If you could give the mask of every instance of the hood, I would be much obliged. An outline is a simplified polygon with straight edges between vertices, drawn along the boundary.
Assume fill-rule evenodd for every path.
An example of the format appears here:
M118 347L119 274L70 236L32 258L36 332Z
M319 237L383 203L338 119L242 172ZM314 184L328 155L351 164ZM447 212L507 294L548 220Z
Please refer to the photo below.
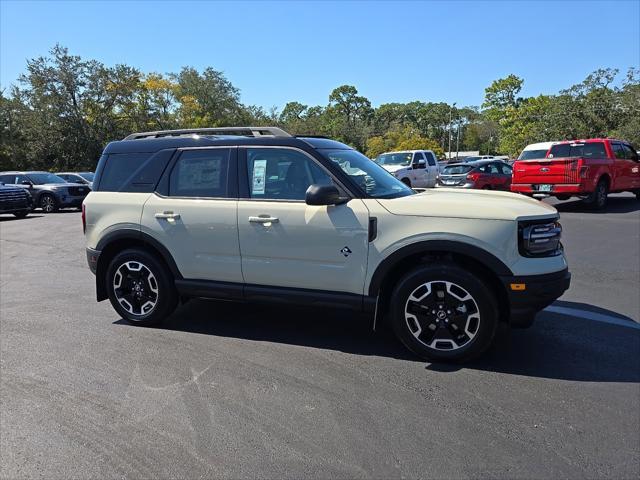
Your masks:
M393 199L378 199L379 203L391 213L397 215L443 217L483 219L502 220L516 220L526 218L532 219L557 217L557 210L553 207L535 199L518 194L506 192L498 192L482 190L468 190L439 188L431 189L419 194Z
M410 166L408 165L395 165L389 164L391 165L379 165L386 170L391 173L393 173L402 169L408 168Z

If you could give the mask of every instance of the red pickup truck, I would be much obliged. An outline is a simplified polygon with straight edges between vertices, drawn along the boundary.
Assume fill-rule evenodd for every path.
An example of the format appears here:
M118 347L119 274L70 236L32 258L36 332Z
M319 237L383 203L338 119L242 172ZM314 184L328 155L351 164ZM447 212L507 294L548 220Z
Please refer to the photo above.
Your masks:
M640 200L640 161L637 152L628 142L606 138L591 139L560 142L552 146L544 159L530 160L519 160L514 163L511 191L541 198L553 195L562 201L574 195L580 197L595 208L602 209L606 204L608 193L628 191L633 192Z

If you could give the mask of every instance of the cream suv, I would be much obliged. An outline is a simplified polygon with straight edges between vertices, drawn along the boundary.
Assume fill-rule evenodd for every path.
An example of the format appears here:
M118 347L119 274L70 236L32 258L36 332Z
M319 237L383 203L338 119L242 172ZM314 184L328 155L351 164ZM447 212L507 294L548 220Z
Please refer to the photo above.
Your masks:
M139 133L107 145L98 165L93 190L82 204L89 266L96 276L97 301L109 298L117 313L132 324L153 325L172 313L180 301L194 297L326 307L343 307L371 313L374 326L382 320L389 321L400 340L417 355L432 360L466 360L483 352L491 344L499 321L521 327L530 325L536 313L559 297L568 288L570 277L560 241L561 230L556 209L536 200L509 193L440 189L417 193L356 150L327 138L297 138L275 127L182 130Z

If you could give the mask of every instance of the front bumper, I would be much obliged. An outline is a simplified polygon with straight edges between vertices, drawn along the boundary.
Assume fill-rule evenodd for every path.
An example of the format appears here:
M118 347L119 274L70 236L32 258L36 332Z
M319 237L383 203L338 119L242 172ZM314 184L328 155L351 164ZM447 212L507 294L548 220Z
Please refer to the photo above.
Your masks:
M455 184L453 184L449 185L438 182L436 185L437 188L464 188L471 189L475 188L475 183L470 183L470 182L459 184L461 183Z
M549 274L522 276L505 276L499 277L506 289L510 311L510 324L515 327L527 327L531 325L537 313L561 296L570 287L571 273L566 269Z

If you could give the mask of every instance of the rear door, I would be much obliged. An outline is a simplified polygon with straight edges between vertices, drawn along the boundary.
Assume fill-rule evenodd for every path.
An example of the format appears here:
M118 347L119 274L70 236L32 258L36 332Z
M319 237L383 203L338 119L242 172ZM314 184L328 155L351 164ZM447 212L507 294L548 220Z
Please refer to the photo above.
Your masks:
M629 144L623 144L623 148L625 149L626 153L626 157L629 161L629 185L630 189L636 190L640 189L640 159L637 152L634 147Z
M412 186L415 187L424 188L428 186L428 169L425 157L422 152L415 152L413 157L412 164L412 169L410 173L410 177Z
M507 163L502 163L498 162L497 164L499 169L501 173L502 181L501 185L501 189L509 191L512 180L512 167L506 164Z
M180 149L164 175L156 192L151 195L144 206L141 222L143 232L148 233L166 247L172 255L180 272L185 279L194 279L242 283L242 279L237 223L237 147L232 147Z
M255 146L239 149L240 175L240 198L238 206L238 222L243 275L247 285L298 288L362 294L367 263L369 213L362 200L353 198L346 204L325 206L312 206L305 203L306 190L312 184L334 184L341 188L322 165L306 152L295 148Z

